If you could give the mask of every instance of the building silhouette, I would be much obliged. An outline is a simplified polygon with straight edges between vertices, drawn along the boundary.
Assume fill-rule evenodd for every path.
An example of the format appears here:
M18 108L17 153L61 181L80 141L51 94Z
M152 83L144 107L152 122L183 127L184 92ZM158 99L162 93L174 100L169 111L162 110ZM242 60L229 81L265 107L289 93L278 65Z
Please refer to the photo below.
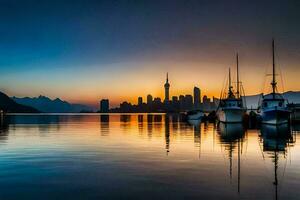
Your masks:
M185 104L185 110L191 110L193 107L193 96L191 95L185 95L185 102L184 100Z
M218 102L218 98L213 98L213 101L205 95L201 103L201 89L195 86L193 89L193 95L187 94L186 95L172 96L172 99L170 99L170 92L169 94L170 84L168 78L168 72L166 75L166 81L164 85L164 101L159 97L154 97L149 93L146 98L146 103L143 103L143 97L141 96L138 97L138 101L136 105L132 104L129 102L122 102L119 107L111 109L110 112L117 112L126 113L124 112L133 113L139 113L143 112L152 113L163 112L167 113L178 112L184 112L189 111L195 109L202 109L207 112L213 111L217 106Z
M185 107L185 102L184 104L185 99L184 95L180 95L179 98L179 108L180 110L184 110L185 109L184 105Z
M157 97L155 99L154 97L153 103L155 104L162 103L161 98Z
M168 79L168 72L166 78L166 83L164 84L165 92L165 97L164 102L169 102L170 98L169 100L169 91L170 85Z
M175 112L178 112L180 109L180 104L177 96L173 96L172 98L171 105L171 110Z
M127 112L125 113L129 112L132 112L133 110L132 104L125 101L120 104L120 110L123 112Z
M199 109L200 108L201 98L201 92L199 88L198 87L194 87L194 107L195 109Z
M109 111L109 100L107 99L102 99L100 102L100 112L103 113L108 113Z
M172 102L177 102L178 101L178 97L176 96L172 96Z
M143 101L142 97L138 97L138 104L140 107L143 103Z
M147 104L150 105L152 103L153 99L152 95L148 94L147 97Z

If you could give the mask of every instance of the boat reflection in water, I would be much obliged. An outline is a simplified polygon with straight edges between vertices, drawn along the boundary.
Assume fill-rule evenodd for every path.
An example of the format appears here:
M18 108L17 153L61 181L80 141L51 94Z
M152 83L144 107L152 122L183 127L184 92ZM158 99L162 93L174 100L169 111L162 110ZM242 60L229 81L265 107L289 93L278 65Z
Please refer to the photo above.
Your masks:
M263 151L267 153L269 158L271 158L273 163L274 163L274 179L273 184L275 188L275 199L278 199L279 194L278 193L279 180L278 177L279 159L281 155L282 156L286 159L287 152L287 148L295 143L294 138L291 132L290 126L288 124L284 124L277 126L263 124L261 128L261 136L260 134L262 145L263 143ZM264 154L263 155L265 158ZM282 178L283 180L283 175Z
M201 154L201 119L197 119L199 120L188 120L189 125L193 126L194 138L194 142L195 146L199 148L199 156L198 156L200 160Z
M188 120L188 123L193 126L196 127L198 127L199 129L201 122L201 120L199 119L197 120Z
M225 123L219 123L219 127L218 125L219 130L220 131L218 131L222 141L226 143L226 142L230 142L230 143L238 140L244 137L245 130L242 123L231 124Z
M240 193L240 189L241 171L241 156L242 152L245 133L245 130L242 123L219 123L218 126L218 131L220 138L221 143L225 146L225 151L229 152L228 153L229 161L229 172L231 182L232 180L232 171L234 152L237 149L237 192Z

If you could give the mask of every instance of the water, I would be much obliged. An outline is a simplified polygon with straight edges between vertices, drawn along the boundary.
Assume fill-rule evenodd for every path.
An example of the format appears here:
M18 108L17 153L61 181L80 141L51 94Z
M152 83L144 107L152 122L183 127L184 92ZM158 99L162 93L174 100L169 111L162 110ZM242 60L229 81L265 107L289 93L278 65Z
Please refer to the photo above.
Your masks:
M300 162L299 127L280 127L264 126L260 130L252 129L246 129L240 125L217 125L213 123L182 122L178 116L156 115L132 115L25 115L9 116L3 120L0 138L0 199L155 199L300 199L299 185L300 181Z

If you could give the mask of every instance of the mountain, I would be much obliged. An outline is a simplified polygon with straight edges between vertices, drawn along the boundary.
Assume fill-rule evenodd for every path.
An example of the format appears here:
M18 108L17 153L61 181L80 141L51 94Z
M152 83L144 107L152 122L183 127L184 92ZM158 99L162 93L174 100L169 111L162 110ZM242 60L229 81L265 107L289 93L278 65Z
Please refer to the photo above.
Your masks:
M294 92L296 91L289 91L284 93L284 97L288 100L289 103L300 103L300 91Z
M286 98L289 103L300 103L300 91L289 91L284 93L283 94L284 98ZM251 108L252 107L253 109L257 108L259 100L260 100L261 94L256 94L258 95L254 95L246 96L246 100L247 108Z
M91 112L94 110L91 107L79 104L71 104L58 98L52 100L49 98L45 96L41 96L37 97L32 97L34 98L28 97L20 98L16 97L12 97L13 100L20 104L33 107L43 112L50 113L76 113L84 111L87 112Z
M11 113L36 113L40 112L40 111L32 107L24 105L17 103L5 94L1 92L0 93L0 109L6 112Z

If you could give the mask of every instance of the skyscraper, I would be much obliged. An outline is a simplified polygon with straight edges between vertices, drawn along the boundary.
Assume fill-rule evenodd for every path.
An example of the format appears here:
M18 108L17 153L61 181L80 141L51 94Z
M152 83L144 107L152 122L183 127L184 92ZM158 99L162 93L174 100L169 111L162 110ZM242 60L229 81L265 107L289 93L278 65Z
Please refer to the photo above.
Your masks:
M109 100L107 99L102 99L100 102L100 111L101 113L105 113L109 112Z
M155 98L154 98L153 102L156 103L161 103L161 98L157 97Z
M173 96L172 98L172 102L177 102L178 101L178 97L177 96Z
M210 98L208 98L205 94L203 97L203 109L206 111L210 111L211 109L211 105L210 107L211 102Z
M143 103L142 97L138 97L138 105L142 105Z
M167 72L166 83L164 84L165 92L165 99L164 100L165 102L169 102L169 91L170 85L168 81L168 74Z
M147 97L147 104L150 105L152 103L153 99L152 95L148 94Z
M184 103L185 99L184 95L180 95L179 98L179 106L181 111L183 111L185 108L185 101Z
M188 110L192 109L193 105L193 99L192 95L185 95L185 100L184 101L185 105L185 109Z
M198 109L200 107L201 95L200 89L198 87L194 87L194 108Z

